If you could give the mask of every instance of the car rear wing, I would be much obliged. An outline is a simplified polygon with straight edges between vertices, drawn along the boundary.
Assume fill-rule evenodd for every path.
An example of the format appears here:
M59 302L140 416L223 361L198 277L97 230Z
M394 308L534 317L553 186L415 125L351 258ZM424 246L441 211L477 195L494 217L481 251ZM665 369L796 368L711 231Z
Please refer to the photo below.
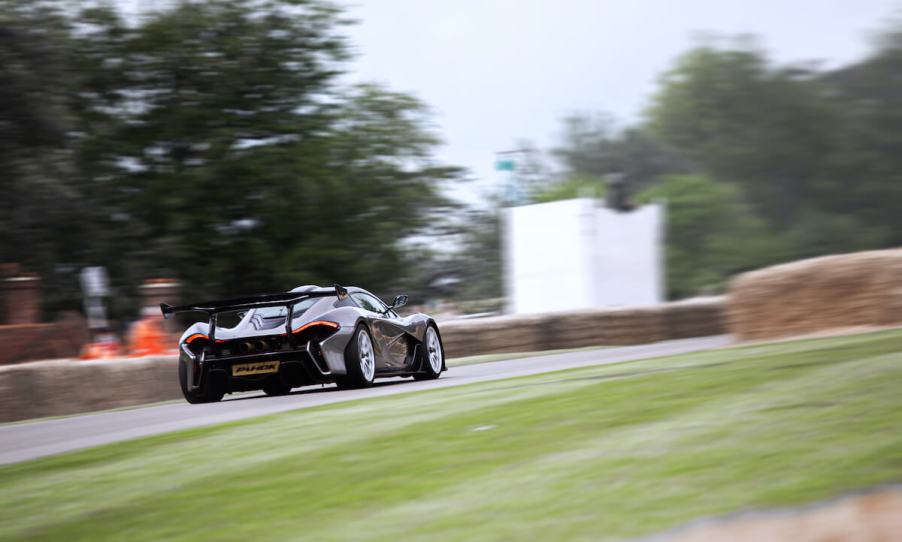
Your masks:
M216 322L216 317L218 313L247 309L252 309L270 307L286 307L288 311L286 321L287 332L291 333L291 323L294 304L313 297L323 297L336 296L341 300L346 299L349 291L336 283L332 288L317 288L302 292L293 292L252 296L217 301L213 301L177 306L161 303L160 307L164 319L170 319L174 314L190 312L202 312L208 314L210 321L209 337L212 342L214 337Z

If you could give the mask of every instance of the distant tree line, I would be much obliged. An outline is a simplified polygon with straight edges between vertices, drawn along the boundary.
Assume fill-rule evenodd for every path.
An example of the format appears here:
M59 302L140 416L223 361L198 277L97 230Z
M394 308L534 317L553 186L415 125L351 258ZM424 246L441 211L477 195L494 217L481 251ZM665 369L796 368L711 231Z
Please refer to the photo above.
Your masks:
M732 274L779 262L831 253L902 245L902 29L883 32L871 53L859 62L836 69L823 70L813 66L780 66L748 40L705 43L682 55L664 76L641 122L624 128L596 115L575 115L565 121L565 139L555 152L567 170L564 176L543 186L532 195L535 202L577 196L589 186L603 192L601 178L614 171L623 175L633 196L642 202L661 198L668 203L667 259L669 295L674 298L718 291Z
M345 85L339 80L350 54L341 28L348 23L339 9L325 0L277 0L181 1L128 21L112 2L84 6L72 2L0 0L0 261L14 261L43 275L49 311L79 305L77 273L85 265L107 266L118 294L113 309L126 316L135 309L131 290L147 277L178 277L190 298L279 290L302 283L361 283L386 294L418 265L401 243L429 225L431 217L452 204L441 195L441 184L459 177L459 170L439 164L432 157L438 141L430 130L426 108L412 97L374 85Z
M460 178L460 170L440 164L433 157L438 141L429 128L427 108L412 97L375 85L347 85L341 77L351 53L341 30L348 23L341 10L326 0L278 0L178 1L129 21L114 4L43 0L0 0L0 262L17 262L43 276L48 310L79 307L78 271L89 264L108 267L116 293L114 315L134 315L134 287L151 277L177 277L192 298L284 289L299 283L359 282L387 295L402 285L421 299L437 293L471 299L502 296L499 216L497 211L463 210L442 196L441 185ZM557 179L532 166L528 184L533 202L604 192L601 178L614 171L623 175L634 199L668 201L668 285L671 298L717 291L736 272L802 257L902 244L902 30L890 28L862 61L837 69L775 65L758 47L743 41L704 43L681 56L664 76L641 122L622 128L601 116L577 115L565 120L565 138L555 151L566 172ZM422 237L451 231L458 254L446 255ZM430 291L429 281L447 285Z

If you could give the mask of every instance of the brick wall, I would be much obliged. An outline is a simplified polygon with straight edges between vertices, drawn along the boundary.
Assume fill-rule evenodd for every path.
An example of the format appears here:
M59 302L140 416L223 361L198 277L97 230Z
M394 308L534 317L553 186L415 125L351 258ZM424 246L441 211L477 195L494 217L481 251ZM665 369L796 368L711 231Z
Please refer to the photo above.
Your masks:
M40 278L34 275L20 275L0 279L0 324L33 324L41 321L41 301Z
M66 315L58 322L50 324L29 324L7 325L0 326L0 365L4 365L44 359L72 358L77 357L82 347L88 339L88 333L83 319L75 315Z

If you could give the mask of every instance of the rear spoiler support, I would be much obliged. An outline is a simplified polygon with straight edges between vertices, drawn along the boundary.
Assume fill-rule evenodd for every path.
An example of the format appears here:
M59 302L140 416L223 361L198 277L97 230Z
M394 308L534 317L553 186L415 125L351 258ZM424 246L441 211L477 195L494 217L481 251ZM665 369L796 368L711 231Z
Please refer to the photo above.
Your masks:
M291 333L291 322L294 305L303 300L314 297L323 297L336 296L341 300L348 298L348 289L337 284L331 288L319 288L303 292L294 292L274 294L267 294L217 301L206 302L177 306L161 303L160 308L164 319L168 319L177 313L196 312L202 312L207 314L210 319L210 329L208 335L211 343L214 339L217 313L246 309L252 309L270 307L288 307L288 313L286 325L287 333Z

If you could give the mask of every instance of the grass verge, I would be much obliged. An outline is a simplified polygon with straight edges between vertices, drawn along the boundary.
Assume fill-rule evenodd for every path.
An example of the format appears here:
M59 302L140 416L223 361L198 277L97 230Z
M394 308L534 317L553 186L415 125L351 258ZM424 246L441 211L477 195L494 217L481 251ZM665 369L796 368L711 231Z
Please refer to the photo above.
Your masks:
M346 403L141 439L0 468L0 538L42 540L200 540L254 540L615 539L652 533L695 518L754 507L803 503L902 478L902 331L888 331L864 335L753 346L604 366Z

